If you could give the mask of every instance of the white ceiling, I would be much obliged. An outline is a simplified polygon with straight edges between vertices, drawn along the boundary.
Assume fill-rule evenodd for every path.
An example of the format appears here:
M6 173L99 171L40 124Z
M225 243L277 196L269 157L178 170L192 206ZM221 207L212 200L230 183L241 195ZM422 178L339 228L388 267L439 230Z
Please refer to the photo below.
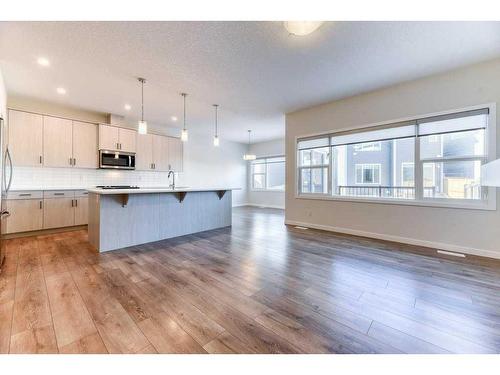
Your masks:
M213 103L220 104L220 138L245 142L247 138L246 129L253 129L253 142L284 136L284 113L312 105L364 92L500 56L500 22L327 22L317 32L305 37L288 36L281 22L0 22L0 66L5 77L8 93L64 103L86 109L125 115L134 122L140 114L140 87L135 78L141 76L148 79L145 89L145 119L154 124L180 127L182 119L182 92L188 92L188 126L192 131L211 133L213 129ZM35 61L41 55L52 61L50 68L41 68ZM67 88L67 95L61 96L54 91L59 85ZM125 102L133 105L130 113L124 110ZM175 124L169 118L174 115L180 118Z

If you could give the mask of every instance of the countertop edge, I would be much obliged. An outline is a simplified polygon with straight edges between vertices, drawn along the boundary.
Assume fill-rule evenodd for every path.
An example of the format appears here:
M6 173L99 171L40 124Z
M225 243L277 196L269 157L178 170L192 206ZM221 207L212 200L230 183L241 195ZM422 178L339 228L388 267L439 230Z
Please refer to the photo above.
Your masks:
M87 192L102 195L106 195L129 194L142 194L165 193L170 193L193 192L204 192L217 191L240 190L243 188L225 187L211 187L207 188L181 188L177 189L157 188L124 189L111 189L107 190L99 189L87 189Z

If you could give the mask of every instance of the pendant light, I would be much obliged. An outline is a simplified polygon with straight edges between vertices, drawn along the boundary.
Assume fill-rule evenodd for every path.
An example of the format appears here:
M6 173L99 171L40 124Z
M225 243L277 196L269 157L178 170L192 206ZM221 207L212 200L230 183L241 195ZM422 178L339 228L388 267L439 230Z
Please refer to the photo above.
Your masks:
M146 81L144 78L138 78L138 80L141 84L141 119L138 123L138 133L142 135L148 134L147 133L147 123L144 119L144 85Z
M187 142L188 140L188 131L186 128L186 98L187 94L185 93L180 94L183 96L183 104L184 108L183 113L184 117L183 124L183 128L181 134L181 141L183 142Z
M254 160L256 159L256 155L248 152L244 154L243 159L248 161L249 160ZM250 147L250 140L251 130L248 130L248 147Z
M218 127L218 104L214 104L215 112L215 134L213 138L213 144L216 148L217 147L219 146Z

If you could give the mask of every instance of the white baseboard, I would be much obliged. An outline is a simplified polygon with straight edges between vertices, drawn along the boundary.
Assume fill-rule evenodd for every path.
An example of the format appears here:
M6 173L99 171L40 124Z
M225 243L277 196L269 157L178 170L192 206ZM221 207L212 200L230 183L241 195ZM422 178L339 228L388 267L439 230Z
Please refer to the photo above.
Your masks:
M246 206L258 207L263 208L269 208L280 209L284 210L285 208L284 206L272 205L266 205L251 203L247 203Z
M430 241L404 237L392 235L376 233L352 229L332 226L315 224L290 220L285 220L285 224L290 225L299 226L316 229L358 236L379 239L389 241L402 243L419 246L432 248L473 255L492 258L500 259L500 250L499 252L483 249L472 248L456 245Z

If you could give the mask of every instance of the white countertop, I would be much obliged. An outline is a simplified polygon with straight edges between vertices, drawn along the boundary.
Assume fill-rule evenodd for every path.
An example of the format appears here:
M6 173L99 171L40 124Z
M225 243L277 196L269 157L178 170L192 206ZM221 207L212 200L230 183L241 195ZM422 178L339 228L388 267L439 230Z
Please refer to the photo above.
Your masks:
M50 191L65 190L69 191L74 190L74 191L83 190L87 190L90 188L88 187L23 187L19 188L13 188L9 189L10 192L29 191Z
M138 189L105 189L95 188L87 189L88 192L98 194L104 195L123 194L136 194L159 193L166 193L189 192L221 191L234 190L239 190L242 188L222 187L209 187L201 188L179 187L174 188L176 189L161 187L142 187Z

